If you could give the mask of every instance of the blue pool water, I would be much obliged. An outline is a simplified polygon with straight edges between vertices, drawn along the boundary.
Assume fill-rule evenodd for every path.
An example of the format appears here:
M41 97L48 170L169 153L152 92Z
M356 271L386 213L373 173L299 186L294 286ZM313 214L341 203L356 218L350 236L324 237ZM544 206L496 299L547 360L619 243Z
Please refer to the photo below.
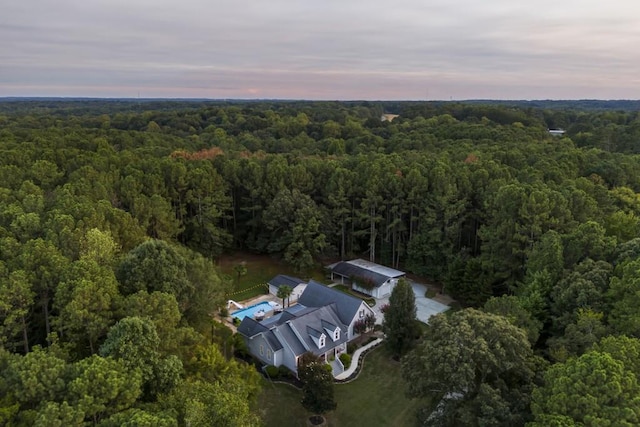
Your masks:
M253 318L256 312L262 310L266 313L273 310L273 309L269 303L265 301L240 310L236 311L232 313L232 317L237 318L242 321L246 316Z

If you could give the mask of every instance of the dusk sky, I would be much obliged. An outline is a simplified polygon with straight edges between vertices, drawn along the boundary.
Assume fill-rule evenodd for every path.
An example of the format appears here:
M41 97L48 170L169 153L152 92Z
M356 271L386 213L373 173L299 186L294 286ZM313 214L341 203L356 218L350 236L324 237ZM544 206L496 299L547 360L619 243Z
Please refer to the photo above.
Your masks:
M486 0L393 0L227 0L6 0L0 10L0 96L138 97L328 99L567 99L640 99L640 0Z

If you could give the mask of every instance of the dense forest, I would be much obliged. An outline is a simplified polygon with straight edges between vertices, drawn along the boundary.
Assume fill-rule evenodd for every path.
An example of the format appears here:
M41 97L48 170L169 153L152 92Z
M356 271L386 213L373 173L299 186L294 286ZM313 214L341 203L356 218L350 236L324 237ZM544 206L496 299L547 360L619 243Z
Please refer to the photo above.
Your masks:
M239 250L278 256L303 274L324 260L363 257L434 280L467 308L460 316L436 322L444 329L481 328L482 342L497 342L505 352L458 362L486 367L475 371L474 381L438 393L452 417L446 425L608 425L640 424L640 312L640 115L637 102L552 103L284 102L105 100L5 100L0 108L0 423L11 425L220 425L259 425L249 406L259 390L259 376L251 367L227 357L209 331L209 315L220 307L231 285L218 272L214 261L224 252ZM423 339L439 343L435 324ZM566 381L582 384L574 396L566 388ZM567 130L563 138L549 135L550 127ZM418 419L425 425L435 422L428 411ZM382 113L400 114L391 122L380 120ZM486 368L488 359L502 359L498 367ZM409 392L420 397L430 385Z

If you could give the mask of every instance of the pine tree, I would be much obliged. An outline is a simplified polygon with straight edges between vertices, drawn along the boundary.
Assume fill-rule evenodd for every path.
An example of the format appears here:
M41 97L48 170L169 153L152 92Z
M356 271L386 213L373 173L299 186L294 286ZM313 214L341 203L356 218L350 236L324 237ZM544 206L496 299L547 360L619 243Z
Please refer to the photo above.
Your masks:
M386 341L389 347L395 356L400 356L406 353L412 346L415 336L416 313L415 296L412 287L408 281L404 279L400 279L394 289L389 299L389 305L384 314L383 330L386 336Z

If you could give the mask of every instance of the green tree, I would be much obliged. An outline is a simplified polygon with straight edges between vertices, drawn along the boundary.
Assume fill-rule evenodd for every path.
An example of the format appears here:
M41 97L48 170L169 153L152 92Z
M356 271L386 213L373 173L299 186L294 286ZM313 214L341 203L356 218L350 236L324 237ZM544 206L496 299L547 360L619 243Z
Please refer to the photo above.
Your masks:
M402 278L398 282L394 288L389 299L389 304L384 313L383 330L386 336L386 340L387 344L395 356L400 356L404 354L412 347L416 337L416 314L415 295L412 286L406 279Z
M334 410L338 407L334 399L333 379L330 371L327 366L316 358L309 358L300 367L298 371L299 377L303 382L302 399L301 403L306 410L314 414L321 415Z
M522 425L527 419L529 398L540 360L534 357L525 332L500 316L471 309L467 309L448 315L440 315L430 318L430 327L417 347L402 359L402 371L408 385L408 395L417 398L430 397L428 405L420 411L419 417L424 425L436 426L487 425Z
M24 271L18 270L11 273L7 279L3 279L0 283L0 319L4 320L0 327L0 342L2 345L10 348L19 346L19 342L14 341L16 336L20 335L22 339L22 347L25 354L29 352L29 338L28 334L29 326L29 316L34 300L35 294L32 290L27 275Z
M502 316L509 320L512 324L526 331L529 340L532 346L536 343L543 325L539 320L532 317L531 313L524 308L521 299L515 296L504 295L500 297L494 297L488 300L484 306L484 311Z
M68 383L68 401L77 409L81 410L87 419L92 421L95 426L101 419L131 407L141 393L141 379L138 371L128 369L122 361L110 358L104 358L94 355L80 361L73 365L72 370L73 379Z
M99 424L100 427L177 427L178 423L176 419L170 415L164 412L156 413L136 408L132 408L113 415Z
M534 391L531 407L536 421L533 426L546 426L550 417L559 417L573 421L576 425L595 426L613 425L626 426L638 425L640 421L640 389L636 376L625 368L622 362L617 361L610 354L592 351L577 358L573 358L564 363L556 364L549 368L544 377L544 385Z
M615 276L611 278L610 287L606 295L611 307L608 320L611 327L617 333L633 337L640 338L640 316L638 313L638 304L640 304L640 260L636 260L623 262L616 267Z
M283 285L278 288L277 295L277 297L282 299L283 303L282 306L286 308L285 302L290 296L293 290L290 286L286 285Z
M223 427L231 426L246 427L257 427L261 425L259 418L251 412L248 401L242 394L237 392L237 381L224 381L208 382L192 378L184 381L169 394L161 397L161 403L165 406L171 408L176 415L180 425Z
M233 269L236 275L236 285L239 285L241 277L247 274L247 271L246 262L243 261L234 266Z
M270 242L266 245L267 251L275 253L283 253L285 260L297 270L301 271L311 268L315 263L314 259L326 245L326 237L321 230L322 219L318 208L312 199L298 190L281 189L275 196L263 215L263 222L270 235L264 237Z
M129 295L142 290L149 292L157 291L169 293L175 295L177 300L182 303L189 291L190 283L187 276L187 261L181 253L171 245L161 240L148 240L131 251L122 262L117 271L117 276L122 286L122 294Z
M159 351L160 341L154 325L150 320L137 317L129 317L121 320L110 329L106 339L100 349L100 354L104 357L112 357L121 361L128 370L141 372L142 385L146 397L153 397L160 393L165 393L171 390L179 381L182 371L182 363L175 356L163 357Z
M111 266L119 250L117 243L113 239L109 231L104 232L96 228L94 228L87 231L85 236L81 243L80 256L94 261L100 265L107 266Z

